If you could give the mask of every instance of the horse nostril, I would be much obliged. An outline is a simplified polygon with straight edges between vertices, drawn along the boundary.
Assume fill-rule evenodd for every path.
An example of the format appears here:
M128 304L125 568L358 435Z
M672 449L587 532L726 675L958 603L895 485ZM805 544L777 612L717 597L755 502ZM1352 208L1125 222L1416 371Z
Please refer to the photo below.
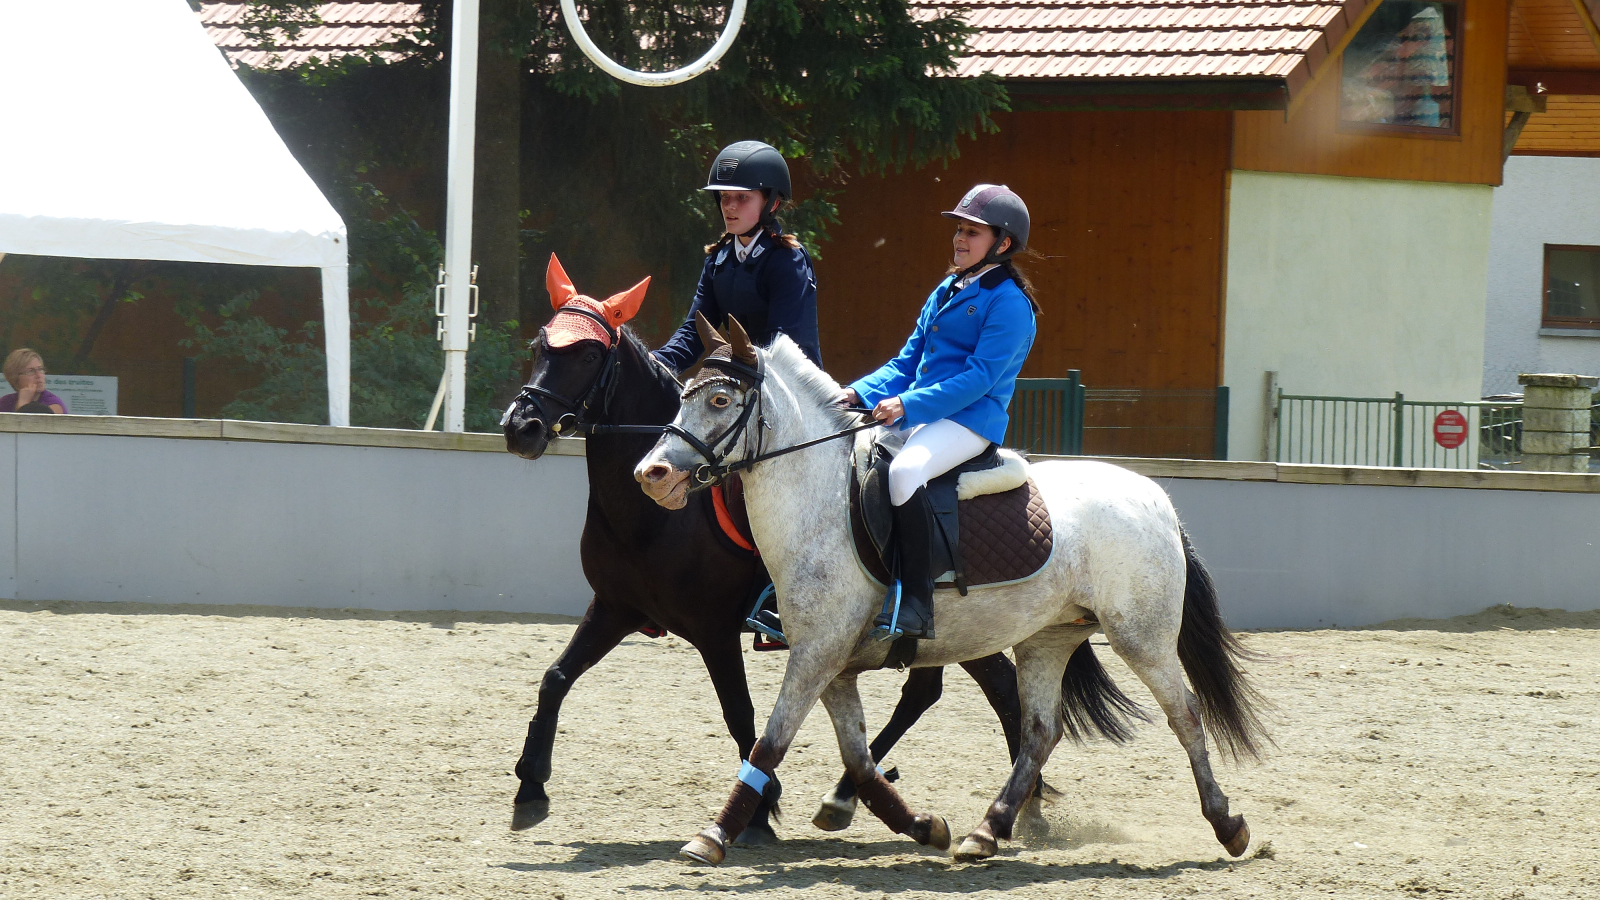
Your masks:
M642 474L644 482L655 483L660 481L667 477L670 472L670 467L660 463L656 463L646 468Z

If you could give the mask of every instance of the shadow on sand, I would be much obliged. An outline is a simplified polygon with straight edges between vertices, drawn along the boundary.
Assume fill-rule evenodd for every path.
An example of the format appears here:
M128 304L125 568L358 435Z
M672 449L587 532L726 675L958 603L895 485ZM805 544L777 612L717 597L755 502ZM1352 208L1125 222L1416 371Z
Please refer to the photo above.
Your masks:
M683 876L692 879L723 873L740 879L736 885L721 879L701 885L704 890L743 893L779 888L802 889L828 884L856 892L911 891L963 894L978 890L1002 890L1043 883L1068 883L1086 879L1127 879L1161 882L1188 870L1215 870L1255 864L1256 859L1184 861L1149 867L1110 860L1070 864L1045 863L1017 858L1013 849L980 864L955 863L948 855L929 850L919 859L904 858L919 849L908 842L888 841L865 844L827 839L792 839L770 847L731 849L729 862L719 869L682 863ZM561 862L537 863L507 862L498 867L514 872L583 874L622 867L640 867L675 858L681 841L580 843L565 844L575 855ZM684 884L649 883L642 881L618 888L627 892L684 891ZM844 860L869 861L880 858L894 858L879 865L840 865Z

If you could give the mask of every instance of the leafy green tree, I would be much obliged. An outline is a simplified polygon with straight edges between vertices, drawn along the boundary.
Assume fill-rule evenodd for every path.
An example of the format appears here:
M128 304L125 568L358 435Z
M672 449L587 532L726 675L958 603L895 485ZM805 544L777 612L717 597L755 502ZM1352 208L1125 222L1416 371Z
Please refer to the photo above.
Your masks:
M483 426L517 387L520 355L512 336L549 316L542 275L549 253L558 252L583 290L603 295L652 274L652 298L635 326L658 338L682 319L701 267L701 247L721 231L714 203L698 190L715 149L738 139L766 139L793 160L801 200L783 218L816 251L822 249L851 174L935 163L958 153L959 139L994 127L990 114L1006 107L1005 92L997 80L946 78L969 30L957 18L913 16L904 0L751 0L738 40L714 71L685 84L655 90L622 85L593 67L570 40L556 0L482 0L474 239L483 297L478 339L469 354L474 374L469 428ZM390 49L405 51L400 62L373 55L240 74L350 228L353 289L352 417L357 423L407 425L424 416L442 363L433 330L432 290L438 238L427 227L443 218L450 0L423 0L421 24ZM320 351L313 324L292 335L252 318L243 299L225 309L222 324L196 331L205 354L250 360L265 374L262 383L241 396L227 414L315 422L323 417ZM721 32L726 7L659 0L605 0L582 5L590 35L622 64L649 71L680 67L703 53ZM315 18L313 0L254 0L252 26L279 45ZM378 183L421 217L403 215L357 184Z

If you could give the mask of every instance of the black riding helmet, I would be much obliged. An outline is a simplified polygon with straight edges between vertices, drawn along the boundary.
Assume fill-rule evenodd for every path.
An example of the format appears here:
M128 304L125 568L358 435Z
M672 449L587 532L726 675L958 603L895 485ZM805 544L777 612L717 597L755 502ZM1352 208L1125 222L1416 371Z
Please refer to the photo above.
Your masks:
M1026 249L1029 234L1030 222L1028 210L1022 199L1006 185L976 184L952 210L941 213L946 218L962 219L991 226L998 232L995 244L979 265L1003 261ZM1012 238L1011 246L1004 253L996 253L994 247L998 247L1002 239L1008 236Z
M784 200L792 198L791 180L788 166L781 153L768 144L758 141L742 141L730 145L721 150L712 164L704 191L751 191L760 190L770 195L774 192Z

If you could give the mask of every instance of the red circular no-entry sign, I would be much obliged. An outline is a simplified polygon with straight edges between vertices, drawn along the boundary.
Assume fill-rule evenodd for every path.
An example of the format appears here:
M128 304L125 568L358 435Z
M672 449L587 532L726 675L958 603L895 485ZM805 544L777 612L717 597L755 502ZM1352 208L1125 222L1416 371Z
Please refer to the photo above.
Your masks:
M1465 443L1469 426L1467 418L1459 411L1446 409L1437 415L1433 424L1433 433L1436 443L1446 449L1456 449Z

